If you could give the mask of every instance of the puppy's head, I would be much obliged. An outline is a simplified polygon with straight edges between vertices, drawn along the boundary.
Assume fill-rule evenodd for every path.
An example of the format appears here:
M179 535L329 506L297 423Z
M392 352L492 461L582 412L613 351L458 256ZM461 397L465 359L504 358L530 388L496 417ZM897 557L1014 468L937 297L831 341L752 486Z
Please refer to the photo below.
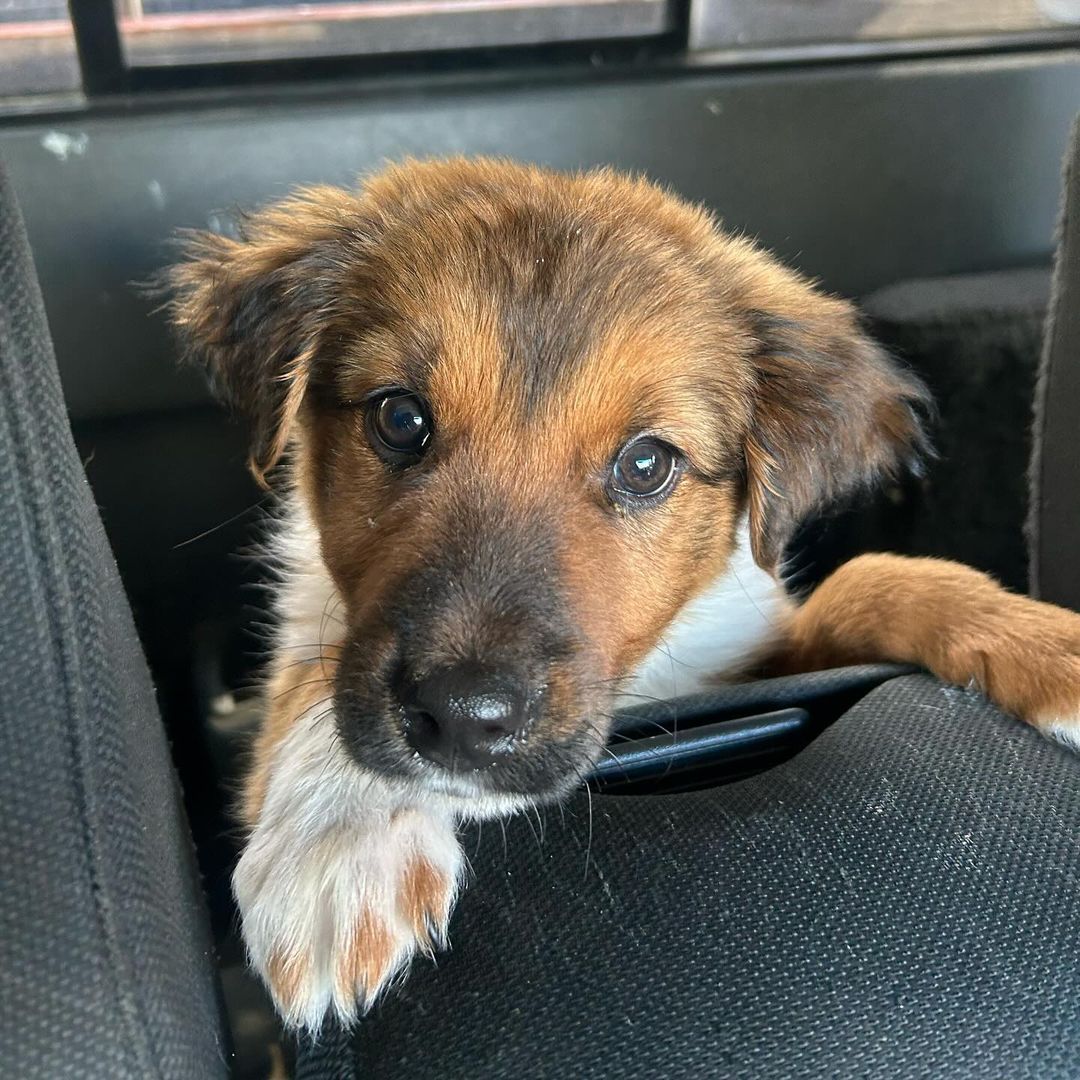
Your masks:
M796 525L811 509L900 464L919 449L921 388L865 337L849 304L822 294L745 241L724 236L707 214L648 183L604 171L570 176L493 161L452 161L394 167L353 193L317 187L248 219L241 241L200 234L189 241L188 260L172 271L174 320L227 398L248 416L254 433L253 469L263 479L290 447L288 474L318 528L323 560L343 599L347 633L336 676L335 701L340 734L354 756L370 768L443 786L543 797L573 784L600 752L613 696L687 602L723 573L745 518L757 562L774 570Z

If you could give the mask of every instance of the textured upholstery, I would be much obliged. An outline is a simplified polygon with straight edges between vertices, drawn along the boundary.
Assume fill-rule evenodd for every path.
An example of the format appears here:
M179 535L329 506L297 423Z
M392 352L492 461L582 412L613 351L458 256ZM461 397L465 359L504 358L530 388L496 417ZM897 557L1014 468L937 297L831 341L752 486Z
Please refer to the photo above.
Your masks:
M696 793L644 797L604 796L576 796L562 813L548 810L542 833L536 818L517 817L502 831L490 825L465 841L476 874L450 927L454 949L434 966L424 961L351 1037L336 1029L303 1053L299 1080L338 1080L610 1078L641 1080L722 1077L840 1080L870 1077L1061 1079L1080 1077L1080 904L1080 759L997 712L982 699L918 675L893 679L874 691L796 758L756 777Z
M862 302L875 336L888 350L910 364L930 387L938 414L932 436L936 456L926 463L924 475L895 482L853 515L860 526L845 557L868 549L953 559L986 571L1008 587L1025 592L1028 582L1028 558L1024 528L1028 510L1027 464L1031 455L1030 416L1050 291L1050 272L1048 268L1000 271L906 282L882 290ZM993 476L993 484L979 481Z
M75 1078L208 1080L226 1075L211 951L191 846L148 673L107 543L69 431L41 300L11 189L0 175L0 657L0 1018L0 1074L21 1080Z
M1080 563L1075 556L1080 547L1080 122L1074 129L1072 144L1066 160L1065 187L1053 297L1036 393L1029 524L1031 591L1043 599L1080 611Z

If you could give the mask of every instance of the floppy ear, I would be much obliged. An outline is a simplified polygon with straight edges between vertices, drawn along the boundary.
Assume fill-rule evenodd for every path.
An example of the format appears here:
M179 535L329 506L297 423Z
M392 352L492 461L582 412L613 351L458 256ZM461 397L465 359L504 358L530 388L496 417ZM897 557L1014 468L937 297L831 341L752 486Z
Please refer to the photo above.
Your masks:
M166 309L182 343L185 358L205 366L216 392L247 419L252 432L251 470L261 484L284 452L311 377L311 369L328 331L345 252L360 239L358 198L338 188L305 188L290 199L241 220L239 240L202 232L187 233L182 240L183 260L164 273L164 288L172 295Z
M852 304L822 294L794 275L773 282L768 309L755 311L753 318L755 398L746 449L749 517L753 555L761 566L774 571L799 523L813 511L835 501L859 487L909 468L917 469L923 456L930 452L922 420L932 409L929 392L922 382L885 353L862 329Z

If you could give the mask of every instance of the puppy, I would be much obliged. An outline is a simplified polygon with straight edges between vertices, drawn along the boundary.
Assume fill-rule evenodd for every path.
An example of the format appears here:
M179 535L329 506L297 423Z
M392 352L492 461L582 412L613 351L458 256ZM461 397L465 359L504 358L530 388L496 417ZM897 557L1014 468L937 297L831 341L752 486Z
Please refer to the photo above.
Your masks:
M621 696L685 694L746 670L794 672L867 661L914 661L951 684L974 684L1018 718L1067 742L1080 743L1080 616L1006 592L979 572L946 562L871 554L847 563L799 607L785 593L777 568L795 527L810 511L918 458L927 390L864 336L851 304L824 294L743 239L724 235L709 214L644 181L603 170L570 176L499 161L450 161L392 167L354 192L316 186L247 219L241 240L197 233L186 240L186 261L171 270L172 320L225 397L247 416L254 434L251 469L265 483L273 470L283 506L276 539L278 628L266 694L267 711L242 801L249 838L233 880L248 952L287 1023L314 1031L329 1012L349 1024L419 952L441 947L464 864L454 827L561 797L578 784L600 754Z

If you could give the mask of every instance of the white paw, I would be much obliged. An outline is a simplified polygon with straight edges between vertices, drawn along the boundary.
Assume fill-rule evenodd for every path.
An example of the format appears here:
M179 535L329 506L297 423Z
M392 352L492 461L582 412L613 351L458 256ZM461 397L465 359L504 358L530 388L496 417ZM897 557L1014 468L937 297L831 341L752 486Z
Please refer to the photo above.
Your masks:
M428 954L445 945L447 926L461 874L462 854L450 818L420 808L379 809L357 823L338 820L320 829L308 820L302 830L276 814L268 824L257 826L236 870L233 883L242 918L242 931L251 961L268 986L280 1013L288 1025L316 1032L329 1011L347 1025L356 1019L409 963L416 951Z
M1047 736L1069 747L1075 751L1080 752L1080 704L1070 718L1056 718L1042 721L1039 726Z

